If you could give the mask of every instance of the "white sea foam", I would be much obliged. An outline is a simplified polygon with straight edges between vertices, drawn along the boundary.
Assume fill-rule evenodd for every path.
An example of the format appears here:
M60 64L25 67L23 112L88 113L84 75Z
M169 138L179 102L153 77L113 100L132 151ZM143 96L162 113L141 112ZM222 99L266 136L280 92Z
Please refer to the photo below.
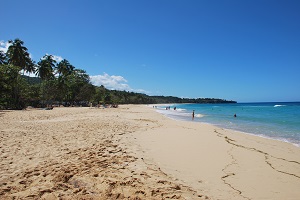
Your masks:
M186 109L177 109L175 110L171 108L170 110L164 109L166 108L158 107L156 109L157 112L162 114L172 119L181 120L186 120L190 117L192 117L192 113L186 112L185 113ZM200 118L200 115L199 116Z
M285 106L287 105L274 105L274 107L278 107Z

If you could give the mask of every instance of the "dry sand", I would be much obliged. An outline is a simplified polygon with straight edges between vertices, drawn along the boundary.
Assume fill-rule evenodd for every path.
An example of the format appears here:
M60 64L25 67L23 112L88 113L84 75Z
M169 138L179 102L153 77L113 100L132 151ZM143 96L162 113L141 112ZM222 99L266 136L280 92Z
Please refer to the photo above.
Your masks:
M257 137L219 128L206 124L171 120L157 113L151 108L144 106L123 105L118 108L105 109L89 108L56 108L48 110L0 111L0 199L225 199L300 199L300 148L287 143Z

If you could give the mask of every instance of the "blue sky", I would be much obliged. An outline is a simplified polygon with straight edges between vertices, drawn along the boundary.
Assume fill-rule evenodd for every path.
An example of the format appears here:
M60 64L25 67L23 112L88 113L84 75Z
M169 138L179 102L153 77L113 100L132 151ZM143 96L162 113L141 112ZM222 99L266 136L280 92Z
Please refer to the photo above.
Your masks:
M6 42L10 39L19 38L24 41L33 59L37 61L47 53L66 59L77 68L86 70L94 84L102 84L109 88L142 92L151 95L160 95L196 98L197 97L207 97L222 98L241 102L264 101L300 101L300 0L254 0L250 1L236 0L210 0L104 0L65 0L61 1L19 0L1 1L1 29L0 33L1 49L5 49Z

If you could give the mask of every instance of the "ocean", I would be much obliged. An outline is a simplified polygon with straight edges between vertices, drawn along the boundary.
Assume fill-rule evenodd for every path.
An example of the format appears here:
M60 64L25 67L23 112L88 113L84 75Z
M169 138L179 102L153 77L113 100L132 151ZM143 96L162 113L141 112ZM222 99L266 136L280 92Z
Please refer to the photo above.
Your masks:
M194 109L195 115L194 122L207 123L223 128L230 129L267 138L269 138L288 142L300 147L300 102L265 102L263 103L247 103L225 104L173 104L158 106L156 110L170 118L178 120L192 121L192 113ZM170 110L165 108L170 106ZM175 106L177 110L173 110ZM235 113L237 117L234 117Z

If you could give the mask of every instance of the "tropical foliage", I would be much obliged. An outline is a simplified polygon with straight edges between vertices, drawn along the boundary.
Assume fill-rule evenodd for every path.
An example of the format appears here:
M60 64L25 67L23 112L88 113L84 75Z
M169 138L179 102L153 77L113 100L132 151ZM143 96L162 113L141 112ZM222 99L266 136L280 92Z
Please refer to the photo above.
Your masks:
M34 64L30 57L30 55L27 48L23 46L24 42L19 39L15 39L14 41L10 40L9 41L10 45L6 54L7 55L8 63L8 64L13 65L19 67L20 70L23 70L23 72L34 72Z
M48 105L80 106L88 106L91 102L93 105L106 104L142 104L165 103L233 103L233 101L229 101L218 99L212 99L208 98L202 99L191 99L174 97L154 96L150 96L143 94L125 91L109 90L102 86L95 86L91 84L89 76L84 70L78 69L65 59L57 63L52 55L45 54L36 65L31 59L27 49L24 45L24 42L19 39L13 41L9 41L10 45L7 52L0 52L0 109L22 109L27 106L40 107L44 107ZM24 76L24 72L35 73L37 77Z

